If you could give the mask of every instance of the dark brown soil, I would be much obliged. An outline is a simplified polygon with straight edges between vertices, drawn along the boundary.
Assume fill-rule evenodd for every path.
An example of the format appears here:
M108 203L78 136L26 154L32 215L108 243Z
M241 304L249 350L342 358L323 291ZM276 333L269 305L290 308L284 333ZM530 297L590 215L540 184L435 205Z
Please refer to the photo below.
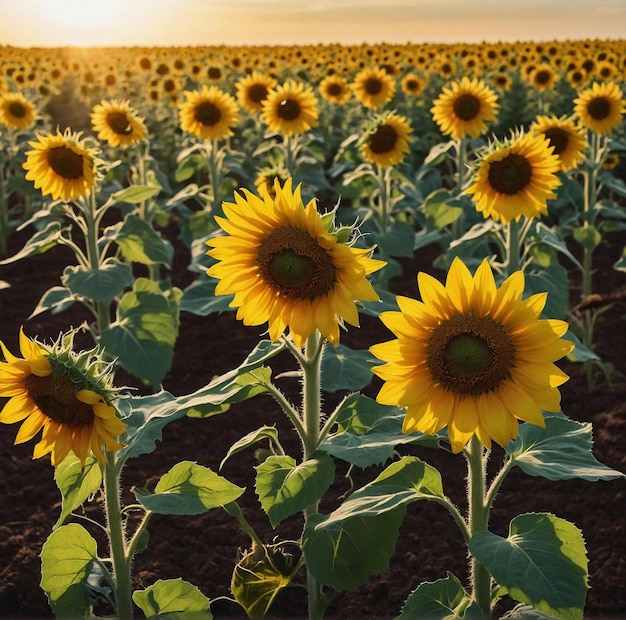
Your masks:
M587 598L586 619L626 618L626 481L588 483L583 481L550 482L514 471L506 480L493 508L491 530L506 536L509 521L518 514L531 511L549 511L576 524L583 531L588 551L591 588ZM40 550L60 512L60 498L49 461L31 459L33 444L12 446L17 427L0 426L0 618L51 618L47 600L40 586ZM419 583L443 578L449 569L462 580L467 579L465 547L451 517L441 507L417 502L409 506L390 568L355 592L340 594L329 609L328 618L392 618L398 615L404 600ZM219 508L199 517L153 517L148 548L136 558L134 569L135 587L144 588L158 579L183 577L212 599L229 596L230 577L238 548L249 544L232 518ZM244 434L265 424L278 426L284 446L297 458L299 449L293 433L271 399L261 396L207 420L185 419L167 425L157 451L128 464L123 481L126 489L153 481L180 460L193 460L217 470L230 445ZM571 419L594 424L594 452L601 462L626 472L626 358L626 299L617 299L597 324L597 353L618 369L609 385L604 380L592 394L588 393L580 366L565 361L561 364L573 378L561 388L563 410ZM213 376L237 367L258 340L261 329L245 328L229 313L204 318L184 313L172 369L163 386L175 395L187 394L208 383ZM54 316L45 314L26 320L44 291L58 282L63 268L73 258L67 249L58 247L43 255L0 268L0 279L12 283L12 288L0 291L0 339L16 353L19 326L23 324L28 335L48 340L89 317L79 308ZM265 539L298 537L303 523L295 516L273 531L253 492L254 455L252 449L231 459L221 473L232 482L248 487L241 501L247 518ZM460 506L464 506L464 459L437 451L413 448L403 452L416 454L441 470L446 493ZM625 235L613 234L597 252L596 291L608 295L626 287L626 274L611 269L624 244ZM392 281L393 292L416 296L416 272L421 269L434 273L431 262L439 249L430 247L403 263L405 276ZM391 337L378 319L364 316L361 329L351 329L341 337L344 344L360 349ZM278 597L270 618L306 618L305 590L293 587ZM326 513L349 488L345 467L339 463L337 481L320 508ZM220 598L212 607L216 618L246 618L236 604ZM189 258L179 246L174 282L185 287L194 276L184 268ZM29 233L21 232L10 238L10 254L21 248ZM357 487L373 478L379 470L372 468L353 476ZM577 301L576 274L572 274L572 300ZM374 396L378 386L373 382L366 392ZM289 359L278 358L277 364L288 367Z

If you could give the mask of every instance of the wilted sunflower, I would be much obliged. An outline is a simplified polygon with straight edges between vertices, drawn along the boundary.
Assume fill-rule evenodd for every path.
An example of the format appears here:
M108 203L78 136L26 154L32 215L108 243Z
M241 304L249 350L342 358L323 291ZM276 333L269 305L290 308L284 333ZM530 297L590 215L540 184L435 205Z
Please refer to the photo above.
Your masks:
M1 123L12 129L18 129L22 130L30 128L35 123L36 110L35 106L19 92L14 93L6 93L0 96L0 123Z
M395 79L382 68L365 68L358 72L354 78L352 85L352 89L357 100L367 108L376 110L391 100L395 92L396 86Z
M277 83L276 79L269 75L265 75L256 71L252 71L252 73L238 80L236 86L237 99L240 106L253 114L261 112L265 100L270 90L274 88Z
M583 125L600 135L608 135L622 123L622 115L626 110L623 95L617 83L612 82L593 83L591 87L581 93L579 97L574 100L574 112L578 117Z
M347 82L343 77L334 74L326 77L319 83L319 92L323 99L332 103L339 105L343 105L350 99L352 95Z
M370 258L371 250L353 247L350 243L351 230L346 228L335 229L329 213L323 217L318 213L314 199L304 206L299 185L292 192L292 179L288 178L282 186L277 178L274 185L274 198L265 190L258 196L244 189L242 194L235 192L235 203L223 203L225 217L215 217L226 235L210 239L207 243L212 249L207 253L219 261L206 272L219 280L215 290L218 295L233 294L234 298L230 305L237 308L237 317L247 325L260 325L267 322L270 340L276 341L287 328L296 346L301 347L309 336L317 329L333 346L339 343L339 324L360 325L355 300L376 301L378 296L366 276L383 267L384 262Z
M225 93L216 86L208 87L204 84L200 91L183 91L186 101L179 105L181 129L190 133L203 140L220 139L234 134L233 128L239 120L239 114L236 102L232 96Z
M558 156L561 171L566 172L575 168L585 159L585 152L587 148L587 141L581 129L572 118L559 118L555 116L538 116L530 129L536 134L542 134L548 139L553 149L554 154Z
M512 220L518 220L523 216L528 218L539 217L547 212L547 200L557 197L554 191L561 183L557 175L560 165L558 157L554 153L549 141L544 135L524 134L515 134L503 142L497 141L481 152L474 167L471 185L465 192L472 196L476 209L485 216L506 224Z
M431 112L433 119L439 126L442 133L446 135L451 135L453 139L458 139L468 136L472 138L478 138L487 128L486 121L495 121L498 108L497 95L483 81L476 78L470 79L465 76L459 81L452 82L449 86L445 86L438 98L434 100Z
M518 435L518 419L545 428L543 411L560 412L560 395L558 387L569 378L553 363L573 350L574 343L561 339L569 327L565 321L539 318L546 302L547 293L540 293L523 300L524 276L522 271L515 272L497 288L489 263L485 259L473 275L457 256L452 263L445 285L423 272L418 274L418 285L423 302L403 296L396 297L400 312L383 312L379 317L398 338L372 346L369 351L385 363L371 370L385 381L377 397L379 403L407 408L402 432L420 431L431 436L446 427L453 452L460 452L474 434L488 449L493 441L503 446Z
M361 150L363 157L370 162L382 167L395 166L401 162L410 149L408 143L412 141L410 134L412 129L406 118L393 113L388 113L378 117L362 141Z
M286 135L302 134L317 125L319 113L315 96L313 90L306 84L292 80L288 80L282 85L278 85L275 89L271 89L263 103L261 118L271 131L279 132Z
M105 141L112 147L129 147L144 139L146 135L146 127L144 123L127 101L111 100L113 101L103 101L95 106L90 116L93 129L97 134L98 139Z
M25 178L34 182L34 187L40 189L44 196L50 194L53 199L76 200L87 195L96 184L96 159L94 149L86 147L79 133L74 133L68 127L62 135L57 128L56 134L49 134L45 136L38 136L38 141L28 143L34 150L26 151L26 160L23 164L23 168L28 171Z
M103 450L115 451L124 447L115 439L125 431L127 425L117 417L115 409L107 402L112 393L109 368L98 357L96 351L76 354L69 349L70 342L63 336L51 347L45 347L26 337L21 329L19 339L22 358L12 355L0 340L0 347L7 362L0 362L0 396L10 398L0 413L0 422L7 424L22 422L14 444L24 443L43 431L41 440L34 447L33 458L39 458L50 453L53 467L59 465L71 450L80 460L83 467L90 452L102 463L105 459Z

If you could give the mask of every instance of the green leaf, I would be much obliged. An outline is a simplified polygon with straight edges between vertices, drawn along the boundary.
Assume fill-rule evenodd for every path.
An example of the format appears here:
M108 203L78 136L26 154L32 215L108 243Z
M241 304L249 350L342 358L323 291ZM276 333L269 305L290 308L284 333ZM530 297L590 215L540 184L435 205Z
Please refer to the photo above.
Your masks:
M219 468L221 469L229 458L236 454L265 439L269 439L270 443L278 444L278 432L276 428L272 426L264 426L247 434L236 442L232 444L223 460L221 462Z
M81 265L65 267L61 281L64 285L73 294L92 300L100 302L109 302L126 288L131 286L133 282L133 276L131 267L128 263L124 263L113 257L108 257L96 270Z
M181 292L176 288L164 293L157 283L144 278L140 278L135 281L134 288L123 296L118 306L116 321L103 331L101 338L101 344L106 347L107 353L112 357L116 357L125 369L139 377L145 379L153 386L158 386L171 365L174 345L178 334L179 323L178 314L178 303Z
M413 257L415 238L415 231L413 227L403 222L394 221L384 233L373 233L372 236L376 244L385 250L387 256L404 257Z
M26 243L20 251L11 257L1 260L0 264L9 264L17 261L23 258L44 253L57 245L58 241L62 234L61 224L57 221L51 221L44 229L35 233Z
M412 620L421 618L431 620L483 620L483 615L480 609L472 600L471 595L467 593L457 578L452 574L448 572L446 578L431 582L425 582L419 585L409 596L405 602L401 613L395 620Z
M206 277L200 277L187 287L184 291L181 301L181 310L189 312L199 316L206 316L212 313L227 311L234 311L229 305L234 296L232 295L215 295L215 287L217 280Z
M211 620L213 617L210 610L210 600L195 586L179 578L177 579L159 580L144 590L136 590L132 596L134 602L143 612L148 620L152 618L167 618L173 620Z
M80 506L102 485L102 470L97 460L90 454L87 458L84 468L82 468L80 459L71 451L66 458L55 469L54 476L57 485L62 495L62 509L58 520L54 526L55 529L62 525L69 515Z
M60 527L53 532L44 544L41 551L42 567L41 587L45 591L56 618L72 619L89 617L91 607L87 587L87 582L93 562L97 560L97 543L82 526L77 524L68 524Z
M131 214L126 217L116 237L116 241L125 259L130 262L135 262L143 264L152 264L161 263L171 267L173 255L173 248L170 242L157 233L148 222L137 216Z
M341 390L347 390L356 391L369 385L372 379L371 367L378 361L366 350L354 350L340 344L336 347L326 347L322 360L322 389L328 392L335 392Z
M333 460L324 452L315 452L310 458L298 465L291 456L270 456L261 464L255 468L257 470L255 488L263 508L267 514L273 527L286 518L310 506L321 498L333 482L335 469Z
M158 514L181 515L195 515L204 513L211 509L227 504L237 499L245 490L233 484L208 468L189 461L183 461L172 467L169 472L163 475L155 487L155 492L151 494L145 491L134 489L135 496L147 509Z
M561 416L545 416L546 429L530 424L521 424L517 439L508 443L505 449L512 462L529 475L541 476L550 480L560 480L578 478L590 481L609 480L626 476L622 473L612 469L596 460L592 452L592 425L588 423L580 423Z
M544 316L552 318L564 319L569 308L569 300L568 296L569 288L569 284L567 276L567 272L561 265L552 265L543 269L530 269L525 272L525 293L529 296L535 293L548 292L546 303L543 312Z
M66 287L54 286L47 290L43 295L38 304L31 314L29 318L31 318L45 311L50 310L52 314L56 314L65 310L72 306L78 299Z
M501 618L501 620L554 620L554 616L546 614L543 612L531 606L520 603L511 610L505 613Z
M427 230L433 230L443 228L456 221L461 215L463 210L448 191L443 189L439 189L427 196L424 203L424 209L427 220Z
M586 550L581 532L571 523L547 513L533 513L517 516L510 522L509 537L505 539L487 531L478 531L470 540L469 547L471 554L486 567L498 584L514 599L531 605L548 614L570 620L582 620L588 586L588 574Z
M580 227L574 228L572 234L575 240L584 248L590 251L592 251L599 245L602 240L602 233L593 226L589 226L585 227Z
M111 197L117 202L125 202L131 204L138 204L147 200L148 200L160 192L162 188L158 185L134 185L114 193Z

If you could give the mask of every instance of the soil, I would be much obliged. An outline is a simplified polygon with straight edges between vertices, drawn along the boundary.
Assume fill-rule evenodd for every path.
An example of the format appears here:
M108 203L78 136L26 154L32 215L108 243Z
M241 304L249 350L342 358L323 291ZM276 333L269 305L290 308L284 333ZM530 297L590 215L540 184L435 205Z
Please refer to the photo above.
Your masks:
M553 482L514 471L505 482L492 511L491 530L506 537L510 519L523 512L551 512L574 523L584 534L588 551L590 581L585 618L626 618L626 480L591 483L578 480ZM0 618L52 618L45 594L40 587L40 550L59 514L60 497L49 461L32 459L33 442L13 447L17 426L0 428ZM615 294L626 288L626 274L612 269L626 242L624 233L610 233L596 253L595 288L600 295L615 299L596 326L596 353L616 367L610 383L600 374L597 388L589 394L580 364L563 360L560 364L572 378L561 388L563 412L576 421L593 423L595 457L609 466L626 473L626 322L626 298ZM388 572L375 576L357 591L339 594L327 612L328 619L393 618L399 614L404 600L419 583L443 578L449 570L463 581L467 579L467 559L463 541L450 515L438 506L419 501L408 508ZM197 517L153 517L148 548L137 556L133 571L135 588L144 588L160 579L183 577L214 601L212 610L216 618L246 618L239 607L228 599L230 578L238 547L247 548L249 541L226 512L218 509ZM185 419L169 423L155 452L130 462L124 472L124 488L152 483L178 461L191 459L216 471L229 446L245 434L264 424L277 426L287 452L297 457L300 451L294 434L270 397L257 397L209 419ZM176 396L189 393L208 383L212 377L238 366L258 340L261 329L243 327L230 312L203 318L184 312L172 367L162 386ZM78 306L58 315L43 314L27 319L45 290L58 282L64 266L73 259L67 248L56 247L45 254L0 267L0 280L11 282L11 288L0 291L0 339L16 353L18 328L23 324L27 334L49 341L68 328L90 318ZM247 450L228 461L221 472L229 480L247 488L241 502L245 515L265 540L298 538L303 523L297 515L272 530L253 490L255 451ZM445 491L461 508L465 505L464 489L465 459L444 452L412 447L402 449L401 454L416 454L442 471ZM423 270L441 276L431 265L440 249L430 246L402 263L404 275L391 281L391 291L416 297L416 272ZM391 336L376 317L363 317L361 329L352 328L342 335L342 343L360 350ZM278 596L269 618L306 618L306 601L304 588L289 588ZM336 482L321 505L322 512L330 511L350 488L346 467L339 462ZM189 259L186 249L177 242L173 282L184 288L195 276L185 268ZM351 474L357 487L373 479L380 470L373 467ZM10 236L9 256L21 248L32 231L22 231ZM571 272L571 299L575 304L579 298L577 273ZM375 378L365 392L374 397L379 387ZM276 369L289 368L289 360L278 357ZM505 602L499 605L498 614L513 604ZM494 450L496 460L503 452Z

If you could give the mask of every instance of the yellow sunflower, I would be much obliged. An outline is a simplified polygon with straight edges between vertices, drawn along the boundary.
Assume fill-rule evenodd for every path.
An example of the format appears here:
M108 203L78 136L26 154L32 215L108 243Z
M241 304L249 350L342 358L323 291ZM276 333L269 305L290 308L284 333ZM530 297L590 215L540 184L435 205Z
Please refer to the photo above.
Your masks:
M184 91L185 101L179 105L181 129L190 133L203 140L218 139L234 135L233 128L239 120L239 112L235 99L215 86L208 87L204 84L200 91Z
M365 68L358 72L354 78L352 85L352 89L357 100L367 108L377 110L392 99L395 92L396 86L394 78L381 68Z
M587 141L581 128L576 124L572 118L559 118L555 116L538 116L530 129L536 134L543 134L549 141L554 153L559 159L561 171L566 172L575 168L585 159L585 152L587 148Z
M600 135L607 135L613 132L622 122L622 115L626 110L623 95L617 83L613 82L593 83L591 87L581 93L579 97L574 100L574 112L578 117L583 125Z
M242 194L235 192L235 203L223 203L225 217L215 217L226 235L210 239L206 244L212 248L207 253L219 261L206 272L219 280L215 294L233 294L234 298L230 305L237 308L237 317L247 325L260 325L267 322L270 339L276 342L287 328L294 343L300 348L316 329L333 345L339 344L339 325L345 322L358 327L359 318L355 300L371 301L378 300L378 296L366 276L383 267L385 262L370 258L371 250L353 247L349 242L347 229L334 230L334 223L318 213L314 199L304 206L299 185L292 192L292 179L288 178L282 186L277 178L274 185L274 198L269 192L261 190L260 197L244 189Z
M56 134L49 134L45 136L38 136L38 141L28 142L34 150L26 151L26 160L23 164L23 168L27 170L26 179L34 181L35 188L40 189L44 196L50 194L53 199L76 200L87 195L94 187L96 183L96 161L94 149L86 147L79 133L71 132L68 128L62 135L57 128Z
M546 63L542 63L533 68L529 76L529 80L531 84L537 91L542 92L553 89L558 79L558 75L552 66Z
M50 453L52 466L60 465L71 449L84 465L90 451L102 464L105 459L103 450L116 451L124 446L115 439L125 431L127 425L117 417L116 412L101 392L109 393L107 368L99 376L95 368L100 360L81 352L82 364L89 364L88 368L82 367L80 359L70 351L64 350L68 345L60 340L52 348L45 348L37 342L26 337L22 329L19 338L22 359L13 355L0 340L0 347L7 362L0 362L0 396L10 398L0 413L0 422L7 424L22 422L14 444L25 443L42 431L42 438L34 447L33 458L39 458Z
M20 93L7 93L0 96L0 122L10 128L23 130L28 129L35 123L36 109L34 105Z
M472 138L478 138L487 128L487 121L494 121L499 107L496 94L483 81L476 78L470 79L465 76L459 81L454 81L448 86L444 87L438 98L433 101L431 112L434 121L439 125L441 132L445 135L451 135L453 139L458 139L468 136Z
M263 107L263 103L267 97L270 90L276 87L277 81L272 76L266 75L256 71L252 71L252 73L238 80L235 86L237 95L237 100L240 106L253 114L261 112Z
M319 91L322 98L331 103L342 105L349 101L352 95L347 82L344 78L335 74L326 77L319 83Z
M315 96L313 90L306 84L292 80L287 80L284 85L279 85L269 92L267 97L263 102L261 120L268 126L271 131L279 132L286 135L302 134L317 125L319 113Z
M481 153L475 165L471 184L465 192L472 196L476 209L485 216L506 224L512 220L518 220L523 216L529 218L538 217L547 213L547 200L557 197L554 191L561 183L556 173L560 166L559 159L549 141L544 135L535 135L531 133L513 135L510 139L502 142L496 141Z
M146 127L143 120L138 116L128 101L111 100L113 101L104 101L94 106L90 116L93 129L97 134L98 139L105 141L112 147L121 147L125 148L144 140L146 135Z
M493 441L503 446L518 435L518 419L545 428L543 412L560 412L560 395L558 387L569 378L553 363L573 350L573 342L561 339L569 327L565 321L539 318L546 302L547 293L540 293L523 300L524 276L522 271L515 272L498 288L488 261L484 259L474 276L457 256L452 263L445 285L425 273L418 273L418 284L422 301L400 296L396 298L401 312L384 312L379 317L398 339L371 346L370 352L385 363L372 369L384 382L377 398L379 403L407 408L402 432L420 431L431 436L447 426L449 440L454 453L461 452L474 434L488 449Z
M412 140L411 135L411 127L406 118L393 113L388 113L379 117L374 123L372 128L368 131L361 145L361 153L365 159L382 167L388 167L398 165L404 158L405 154L409 152L409 144Z
M414 73L409 73L402 78L401 83L401 89L406 95L413 96L417 96L423 93L426 86L425 82L421 77Z

